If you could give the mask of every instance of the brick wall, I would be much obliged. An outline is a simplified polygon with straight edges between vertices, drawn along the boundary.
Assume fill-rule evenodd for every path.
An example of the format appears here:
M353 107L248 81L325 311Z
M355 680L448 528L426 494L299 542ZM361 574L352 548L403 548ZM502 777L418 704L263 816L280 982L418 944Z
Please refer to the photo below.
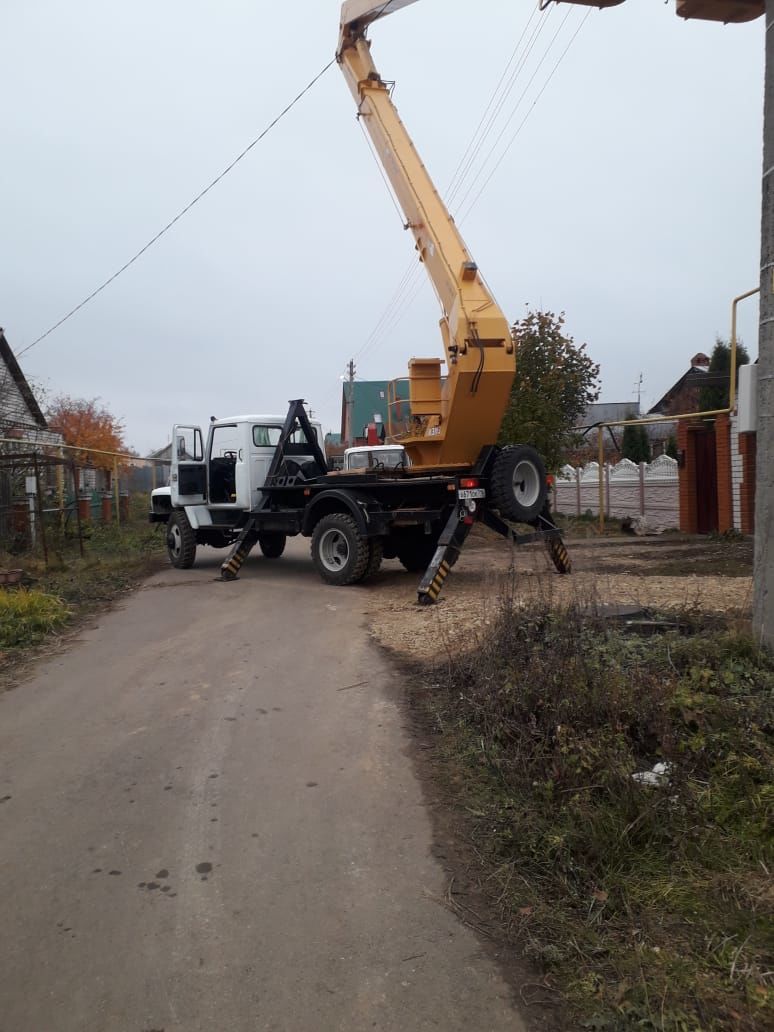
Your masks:
M734 528L733 510L732 479L730 419L728 415L720 415L715 418L715 445L717 468L718 500L718 533L724 533Z
M738 447L742 462L742 479L739 486L740 504L740 521L739 528L743 534L753 535L755 527L756 458L756 432L746 432L738 435Z
M739 448L738 417L735 412L731 418L730 434L731 454L731 470L733 517L733 525L736 530L741 531L741 487L743 479L743 458Z

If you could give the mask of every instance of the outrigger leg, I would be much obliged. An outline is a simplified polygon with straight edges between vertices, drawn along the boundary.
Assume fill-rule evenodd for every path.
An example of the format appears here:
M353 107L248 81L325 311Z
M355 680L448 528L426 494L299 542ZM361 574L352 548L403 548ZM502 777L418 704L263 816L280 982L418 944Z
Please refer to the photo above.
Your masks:
M418 602L422 605L431 605L437 601L450 570L456 561L475 520L465 508L455 510L450 517L439 539L438 547L418 589ZM476 517L496 533L519 545L542 541L558 573L569 574L572 568L571 560L564 544L561 531L554 522L547 502L542 514L531 524L535 529L533 533L519 535L500 517L485 507Z
M481 519L488 527L518 546L538 541L544 541L547 552L559 574L569 574L573 567L562 537L562 533L553 520L548 502L547 501L543 511L531 525L536 529L532 534L518 534L504 521L497 515L486 509L482 513Z
M221 565L221 579L225 581L232 581L237 579L241 567L258 541L259 535L255 519L249 518L238 539L225 562Z
M431 562L420 584L418 591L418 601L420 605L432 605L438 598L451 568L457 560L474 521L467 509L456 508L452 513L439 539L438 546Z

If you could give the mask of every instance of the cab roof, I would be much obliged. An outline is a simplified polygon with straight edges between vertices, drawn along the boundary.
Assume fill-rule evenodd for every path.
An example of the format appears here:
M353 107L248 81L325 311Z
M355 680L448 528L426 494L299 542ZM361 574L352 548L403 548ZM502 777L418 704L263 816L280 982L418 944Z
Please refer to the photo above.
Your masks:
M244 415L237 415L216 419L212 421L212 425L225 425L237 423L245 423L252 422L260 424L269 424L283 426L287 417L287 413L283 415L252 414ZM314 426L321 427L321 423L315 419L310 419L310 423Z

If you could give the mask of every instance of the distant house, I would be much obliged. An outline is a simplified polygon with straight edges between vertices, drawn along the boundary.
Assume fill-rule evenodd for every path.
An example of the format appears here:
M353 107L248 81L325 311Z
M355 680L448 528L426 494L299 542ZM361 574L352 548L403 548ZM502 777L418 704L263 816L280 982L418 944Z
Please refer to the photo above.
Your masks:
M706 387L725 386L728 382L728 372L709 373L710 359L705 353L698 353L691 359L689 367L667 391L659 401L649 411L648 415L672 416L700 411L700 391Z
M576 424L578 428L589 428L597 425L639 417L639 405L633 401L627 402L615 402L609 403L601 402L590 405Z
M4 331L0 327L0 437L54 445L62 443L61 434L51 431L29 384L6 338Z
M577 447L570 449L569 457L575 462L581 464L588 461L596 460L598 455L599 427L605 428L608 424L639 417L639 405L633 401L626 402L601 402L591 404L576 422L575 428L579 441ZM614 426L611 432L603 428L604 442L604 453L606 460L617 462L620 457L620 445L621 429Z
M648 415L687 417L659 425L661 432L675 435L679 467L680 529L688 533L726 532L735 529L747 534L753 534L755 515L757 411L755 406L757 365L745 365L740 368L737 404L733 412L706 418L694 418L702 410L701 393L704 387L727 387L729 380L729 371L709 372L710 358L701 352L691 359L690 366L666 392Z
M404 379L396 383L398 405L393 407L392 414L389 410L389 398L388 381L360 381L348 382L343 385L341 436L342 442L348 446L383 442L388 432L388 427L391 415L394 422L400 422L408 415L408 383Z

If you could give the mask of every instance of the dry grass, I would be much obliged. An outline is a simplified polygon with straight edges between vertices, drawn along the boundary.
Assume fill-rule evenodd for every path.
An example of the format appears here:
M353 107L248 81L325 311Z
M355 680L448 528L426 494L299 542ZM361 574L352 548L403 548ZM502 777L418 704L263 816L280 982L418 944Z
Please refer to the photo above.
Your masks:
M449 654L420 673L411 697L432 730L437 767L480 863L480 874L505 929L576 1009L577 1027L596 1029L657 1029L666 1032L750 1032L774 1025L774 896L771 891L774 748L774 662L742 635L695 623L697 614L682 614L683 627L694 621L690 634L673 632L648 639L627 635L570 606L555 608L534 603L527 608L504 591L478 632L473 651ZM657 760L668 764L668 778L653 787L638 783L631 774L650 769Z

